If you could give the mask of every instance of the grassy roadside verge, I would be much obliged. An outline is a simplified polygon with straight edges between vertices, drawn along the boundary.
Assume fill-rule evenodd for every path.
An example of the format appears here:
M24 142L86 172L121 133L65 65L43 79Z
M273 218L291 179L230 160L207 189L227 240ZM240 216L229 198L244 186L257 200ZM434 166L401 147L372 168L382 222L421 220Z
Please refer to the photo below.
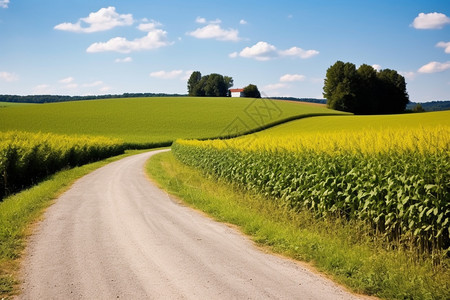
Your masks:
M413 253L406 250L386 251L384 245L370 237L361 225L356 223L344 225L337 220L333 222L315 219L306 212L296 213L281 209L277 203L253 194L243 192L230 185L211 178L205 178L201 173L178 162L170 152L153 156L148 163L147 170L151 177L170 193L181 198L190 205L207 213L217 220L237 225L244 233L250 235L258 244L269 247L273 251L297 259L310 262L318 269L330 275L334 280L351 288L353 291L388 299L446 299L450 293L450 275L447 259L440 266L433 267L427 258L412 258Z
M58 196L68 189L76 180L100 167L128 156L144 152L150 150L142 150L140 151L128 151L124 154L93 163L67 170L61 171L51 176L44 181L37 185L21 192L6 198L0 204L0 299L14 295L17 291L17 273L19 269L20 259L22 253L25 247L27 237L30 233L33 225L42 215L46 208L50 206Z

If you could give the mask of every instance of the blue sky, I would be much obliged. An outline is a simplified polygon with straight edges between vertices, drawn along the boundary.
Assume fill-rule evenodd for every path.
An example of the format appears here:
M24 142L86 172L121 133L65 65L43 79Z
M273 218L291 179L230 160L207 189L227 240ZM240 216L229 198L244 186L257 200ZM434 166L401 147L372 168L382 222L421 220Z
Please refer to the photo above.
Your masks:
M59 0L0 0L0 94L63 94L67 95L114 94L129 92L145 92L186 93L186 81L191 72L197 70L204 74L217 73L234 77L235 89L253 83L267 96L286 96L322 98L323 81L327 68L339 60L359 65L365 63L380 68L395 69L405 76L410 100L418 102L437 100L450 100L450 1L381 0L375 1L319 1L244 1L118 0L114 1L92 0L63 1Z

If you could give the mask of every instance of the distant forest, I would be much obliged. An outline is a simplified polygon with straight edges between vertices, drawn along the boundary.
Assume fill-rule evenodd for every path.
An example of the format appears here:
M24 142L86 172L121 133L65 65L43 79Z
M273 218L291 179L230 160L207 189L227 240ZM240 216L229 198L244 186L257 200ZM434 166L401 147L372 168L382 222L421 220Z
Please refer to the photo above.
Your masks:
M93 100L101 99L122 98L147 97L179 97L187 95L177 94L153 93L126 93L119 95L98 95L78 96L56 95L30 95L26 96L10 95L0 95L0 102L30 103L46 103L63 102L70 101Z
M446 100L448 101L433 101L429 102L419 103L412 102L408 103L406 109L408 110L412 110L416 105L420 104L425 111L437 111L450 110L450 100Z

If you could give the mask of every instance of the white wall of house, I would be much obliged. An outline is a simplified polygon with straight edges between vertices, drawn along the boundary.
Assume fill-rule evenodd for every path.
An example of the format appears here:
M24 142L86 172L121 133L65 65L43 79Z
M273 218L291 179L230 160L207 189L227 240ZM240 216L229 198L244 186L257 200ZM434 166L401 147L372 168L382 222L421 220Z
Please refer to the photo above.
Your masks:
M244 93L242 92L231 92L231 97L244 97Z

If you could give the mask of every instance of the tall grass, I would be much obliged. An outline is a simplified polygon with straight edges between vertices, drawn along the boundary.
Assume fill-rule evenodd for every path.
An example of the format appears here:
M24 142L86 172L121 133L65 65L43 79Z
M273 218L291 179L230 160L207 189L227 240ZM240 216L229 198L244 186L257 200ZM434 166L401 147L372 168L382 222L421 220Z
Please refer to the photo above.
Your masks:
M449 226L450 214L450 127L430 127L417 129L366 130L359 132L342 131L291 136L250 136L229 140L194 141L180 140L173 145L174 154L180 161L250 190L283 200L286 207L299 211L306 209L311 211L319 218L336 218L364 221L373 229L374 234L384 234L389 246L400 245L417 249L417 253L440 253L448 251L450 246Z
M13 131L0 133L0 199L7 195L14 193L37 182L61 169L77 166L109 157L124 153L124 145L121 140L102 137L75 136L73 137L51 134L31 133Z

